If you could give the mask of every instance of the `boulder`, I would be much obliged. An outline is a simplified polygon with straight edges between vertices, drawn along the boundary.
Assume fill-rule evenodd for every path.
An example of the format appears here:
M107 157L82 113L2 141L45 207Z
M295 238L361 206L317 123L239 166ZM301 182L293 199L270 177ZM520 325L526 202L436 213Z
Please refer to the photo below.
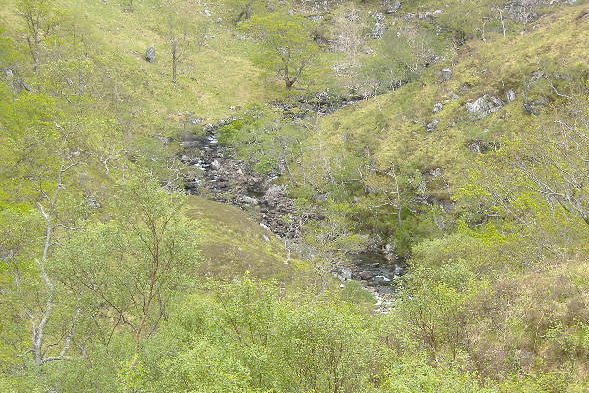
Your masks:
M145 60L151 63L155 62L156 58L155 46L149 46L146 50L145 56Z
M435 104L432 109L432 113L436 113L442 110L443 108L443 104L439 102Z
M439 119L433 119L433 120L426 124L426 130L427 132L431 132L435 130L437 127L440 121Z
M399 0L385 0L384 3L385 9L385 13L388 14L392 14L399 10L401 6L401 1Z
M277 185L271 185L267 190L264 195L264 201L270 206L277 206L284 195L284 187Z
M210 167L214 170L219 170L221 168L221 164L216 158L210 165Z
M505 93L505 98L508 103L511 102L513 102L516 98L516 92L512 89L508 89Z
M471 114L473 118L481 119L499 110L504 106L504 102L500 98L487 94L486 94L471 102L466 103L466 110Z
M242 198L242 202L249 205L256 205L260 202L257 199L249 196L243 196Z
M451 79L452 75L452 70L449 68L445 68L440 71L440 77L443 81L447 81Z
M336 277L341 281L347 281L352 279L352 271L350 268L344 267L339 267L336 271Z
M391 281L392 280L383 275L379 275L372 278L371 283L375 285L389 285Z

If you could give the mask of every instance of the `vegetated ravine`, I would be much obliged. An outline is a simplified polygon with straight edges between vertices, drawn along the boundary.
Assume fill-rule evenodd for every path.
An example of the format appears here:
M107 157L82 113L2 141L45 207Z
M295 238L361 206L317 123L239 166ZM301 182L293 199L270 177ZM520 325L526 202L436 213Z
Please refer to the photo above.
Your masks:
M303 225L310 219L324 219L322 215L314 211L302 211L296 207L293 199L288 196L286 187L273 183L280 175L276 173L256 173L248 163L235 157L231 149L218 143L215 133L216 129L225 123L214 125L207 125L204 129L204 135L184 134L181 141L182 152L180 158L182 162L196 169L186 181L185 187L188 193L201 196L215 201L232 204L249 212L259 221L261 226L268 229L296 250L301 241ZM359 254L350 254L345 260L339 259L331 261L331 271L340 281L357 280L376 297L376 310L384 312L390 309L395 291L395 282L404 272L403 266L388 260L383 253L372 251Z

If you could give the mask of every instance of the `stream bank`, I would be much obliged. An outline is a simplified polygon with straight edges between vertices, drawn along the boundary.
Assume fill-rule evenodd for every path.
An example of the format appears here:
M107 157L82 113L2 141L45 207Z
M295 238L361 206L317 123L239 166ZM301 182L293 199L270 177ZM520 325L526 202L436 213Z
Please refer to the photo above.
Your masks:
M183 135L180 144L182 148L180 160L192 169L185 183L186 191L190 194L237 206L247 211L259 220L260 225L296 248L302 237L302 228L309 220L321 220L326 218L315 210L302 211L295 207L294 200L288 196L286 187L275 183L279 177L279 173L256 173L248 163L235 157L230 148L219 144L215 134L216 129L226 123L206 126L204 136L187 133ZM403 264L390 262L383 253L373 251L359 254L349 255L344 259L333 260L331 271L341 282L343 287L345 281L354 280L360 282L377 300L376 307L378 311L385 312L390 309L396 288L396 281L404 272Z

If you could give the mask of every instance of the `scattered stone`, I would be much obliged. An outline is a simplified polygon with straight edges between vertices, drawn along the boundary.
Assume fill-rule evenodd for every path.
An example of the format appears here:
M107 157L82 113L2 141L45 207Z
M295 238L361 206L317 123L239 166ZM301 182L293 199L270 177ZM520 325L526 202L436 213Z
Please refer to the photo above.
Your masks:
M401 1L399 0L385 0L384 3L385 9L385 13L388 14L392 14L396 12L400 9L401 5Z
M443 104L439 102L433 106L432 113L436 113L442 110L443 108Z
M451 79L452 75L452 70L449 68L445 68L440 71L440 76L443 81L447 81Z
M427 132L431 132L435 130L437 127L440 121L439 119L433 119L433 120L426 124L426 130Z
M267 190L264 195L264 200L268 205L272 206L276 206L279 200L283 197L284 193L284 187L277 185L272 184Z
M375 285L389 285L389 284L391 281L392 280L383 275L379 275L372 278L371 283Z
M155 62L156 58L155 46L149 46L146 50L145 56L145 60L151 63Z
M382 13L378 13L374 15L375 21L375 22L372 28L370 35L372 38L379 39L383 36L386 30L386 26L384 22L384 16Z
M97 201L96 197L92 195L87 198L85 202L86 202L87 206L93 209L97 209L101 207L101 204Z
M478 154L481 154L483 151L481 144L481 141L477 139L474 140L468 143L467 148L471 151Z
M447 95L449 100L453 100L458 99L461 97L454 92L455 91L450 91Z
M204 9L206 10L203 10L203 15L204 13L207 17L211 17L212 15L211 11L208 10L208 9Z
M352 271L350 268L341 266L343 267L339 267L336 271L336 276L341 282L347 281L352 279Z
M508 89L505 93L505 97L507 102L513 102L516 98L516 92L512 89Z
M216 170L216 171L220 169L221 169L221 164L216 158L210 165L211 169Z
M473 118L477 119L481 119L499 110L504 106L504 102L500 98L487 94L486 94L471 102L466 103L466 110L471 114Z
M550 101L546 98L542 97L536 99L524 102L522 106L525 112L530 115L539 115L542 110L549 102Z
M243 196L242 199L243 202L250 205L256 205L260 202L255 198L247 196Z

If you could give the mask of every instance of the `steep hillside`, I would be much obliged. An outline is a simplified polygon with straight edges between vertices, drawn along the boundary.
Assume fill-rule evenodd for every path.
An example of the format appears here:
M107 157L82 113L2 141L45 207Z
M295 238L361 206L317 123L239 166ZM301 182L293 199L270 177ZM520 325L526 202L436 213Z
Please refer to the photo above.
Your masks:
M520 0L326 0L2 0L0 10L0 391L12 393L238 393L579 393L589 391L589 110L589 9L586 1Z
M347 195L332 191L337 203L350 203L352 211L358 209L357 214L386 215L385 211L370 207L388 205L392 207L391 220L404 208L416 213L428 205L439 206L443 211L450 212L455 208L451 198L467 180L464 175L484 152L500 147L502 138L518 135L523 138L554 119L561 109L568 106L576 95L583 94L588 70L585 60L589 42L581 36L588 27L589 19L583 17L586 7L580 6L566 9L540 19L529 26L527 33L504 38L497 34L490 34L486 41L475 40L466 44L452 61L429 67L419 79L396 90L353 105L321 119L317 126L320 131L306 142L311 146L322 146L321 158L314 152L304 158L303 171L317 171L317 179L313 181L321 193L334 185L329 179L337 178L349 190ZM365 229L381 232L377 221L371 226L369 220ZM418 236L420 229L412 225L414 234ZM406 194L400 196L394 190L399 188Z

